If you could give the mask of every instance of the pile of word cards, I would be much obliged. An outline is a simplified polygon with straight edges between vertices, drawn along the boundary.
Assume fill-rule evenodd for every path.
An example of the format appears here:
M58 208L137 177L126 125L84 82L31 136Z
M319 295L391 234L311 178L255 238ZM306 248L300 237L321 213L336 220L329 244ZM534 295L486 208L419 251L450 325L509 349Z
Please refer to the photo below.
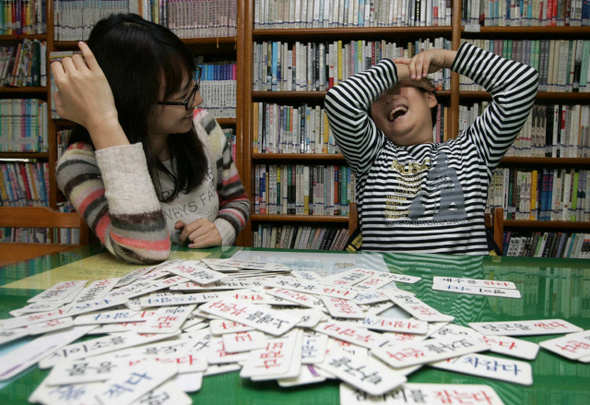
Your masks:
M276 380L281 388L320 383L329 379L340 380L340 404L346 404L455 404L452 399L459 398L470 404L503 404L492 386L478 384L432 384L407 382L413 372L425 366L527 386L533 384L531 364L541 347L576 361L590 362L590 332L559 319L504 322L470 323L469 327L453 324L454 319L423 302L412 293L396 288L396 282L410 284L419 283L422 278L357 268L322 277L313 271L293 271L283 264L250 262L227 259L204 259L200 261L172 260L156 266L132 271L123 277L92 282L80 281L61 282L28 300L27 306L11 312L11 318L0 320L0 345L31 335L36 336L0 358L0 381L11 379L36 364L50 373L30 395L29 402L52 405L87 404L169 404L180 405L193 403L187 393L198 392L205 376L238 371L241 378L257 381ZM517 299L521 296L512 282L434 277L432 290L497 296ZM512 337L544 334L566 334L538 344ZM407 315L404 319L379 315L395 305ZM510 358L488 355L483 352L499 353Z

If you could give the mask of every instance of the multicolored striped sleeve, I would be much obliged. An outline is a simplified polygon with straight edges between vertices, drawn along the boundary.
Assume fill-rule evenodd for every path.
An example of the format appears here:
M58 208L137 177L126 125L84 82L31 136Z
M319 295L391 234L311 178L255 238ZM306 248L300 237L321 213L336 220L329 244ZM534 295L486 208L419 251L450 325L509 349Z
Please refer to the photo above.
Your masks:
M132 263L151 263L160 262L168 258L170 251L170 239L165 220L148 171L144 152L141 144L114 147L95 151L90 145L80 142L70 146L59 161L57 168L57 183L59 188L71 202L100 240L110 252L118 258Z
M217 171L217 190L220 202L218 215L214 222L222 237L222 245L227 246L233 244L237 235L244 229L250 213L250 202L240 179L237 169L233 160L231 148L224 133L215 119L202 110L195 116L207 133L215 156L210 157L213 169Z

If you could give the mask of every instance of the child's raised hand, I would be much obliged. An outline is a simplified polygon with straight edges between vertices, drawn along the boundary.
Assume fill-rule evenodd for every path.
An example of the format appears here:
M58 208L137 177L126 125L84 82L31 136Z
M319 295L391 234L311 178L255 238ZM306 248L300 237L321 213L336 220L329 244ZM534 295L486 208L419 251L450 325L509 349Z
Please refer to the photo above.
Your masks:
M395 63L401 65L406 65L408 69L408 75L410 80L420 80L427 77L427 73L433 73L443 68L450 68L455 58L456 52L442 49L434 49L422 52L410 58L399 58L394 60Z
M51 69L58 91L53 95L57 113L64 118L84 126L90 131L92 127L113 119L117 121L118 117L111 88L103 72L89 47L83 42L78 42L82 55L77 54L63 59L59 62L51 63Z

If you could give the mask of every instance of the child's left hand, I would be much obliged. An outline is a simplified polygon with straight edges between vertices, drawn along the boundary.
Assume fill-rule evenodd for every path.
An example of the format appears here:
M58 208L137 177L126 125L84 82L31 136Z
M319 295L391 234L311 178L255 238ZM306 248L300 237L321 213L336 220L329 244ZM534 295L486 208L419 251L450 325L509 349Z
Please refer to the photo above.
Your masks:
M187 240L191 242L188 246L190 248L203 248L215 246L220 246L222 243L221 235L216 227L212 222L205 218L201 218L188 224L186 224L182 221L177 221L175 225L175 229L182 230L179 237L179 243L183 246Z
M456 51L452 51L443 49L433 49L416 54L411 58L398 58L393 61L397 64L407 65L409 72L409 79L418 81L427 77L427 74L436 72L441 69L451 67L456 55Z

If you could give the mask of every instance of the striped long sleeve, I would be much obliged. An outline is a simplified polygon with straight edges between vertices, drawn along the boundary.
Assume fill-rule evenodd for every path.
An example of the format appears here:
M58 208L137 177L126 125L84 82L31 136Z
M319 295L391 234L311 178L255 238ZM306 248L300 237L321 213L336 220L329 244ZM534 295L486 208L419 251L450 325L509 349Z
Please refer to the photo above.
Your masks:
M385 60L364 72L356 75L331 89L326 96L325 105L331 128L344 156L357 177L356 190L364 250L411 252L416 253L448 253L482 255L488 252L485 233L484 214L487 192L493 168L497 166L524 124L532 108L537 91L538 75L535 69L517 62L505 59L464 42L457 53L452 70L469 77L486 88L492 94L492 102L480 117L465 131L456 138L439 144L421 144L404 147L394 145L375 125L368 113L371 105L384 91L397 83L397 70L394 61Z
M162 261L168 258L170 250L170 239L165 220L148 171L144 152L141 144L114 147L96 151L90 145L83 143L76 143L70 146L58 163L57 172L57 184L107 249L118 258L129 262L140 263L149 263Z

